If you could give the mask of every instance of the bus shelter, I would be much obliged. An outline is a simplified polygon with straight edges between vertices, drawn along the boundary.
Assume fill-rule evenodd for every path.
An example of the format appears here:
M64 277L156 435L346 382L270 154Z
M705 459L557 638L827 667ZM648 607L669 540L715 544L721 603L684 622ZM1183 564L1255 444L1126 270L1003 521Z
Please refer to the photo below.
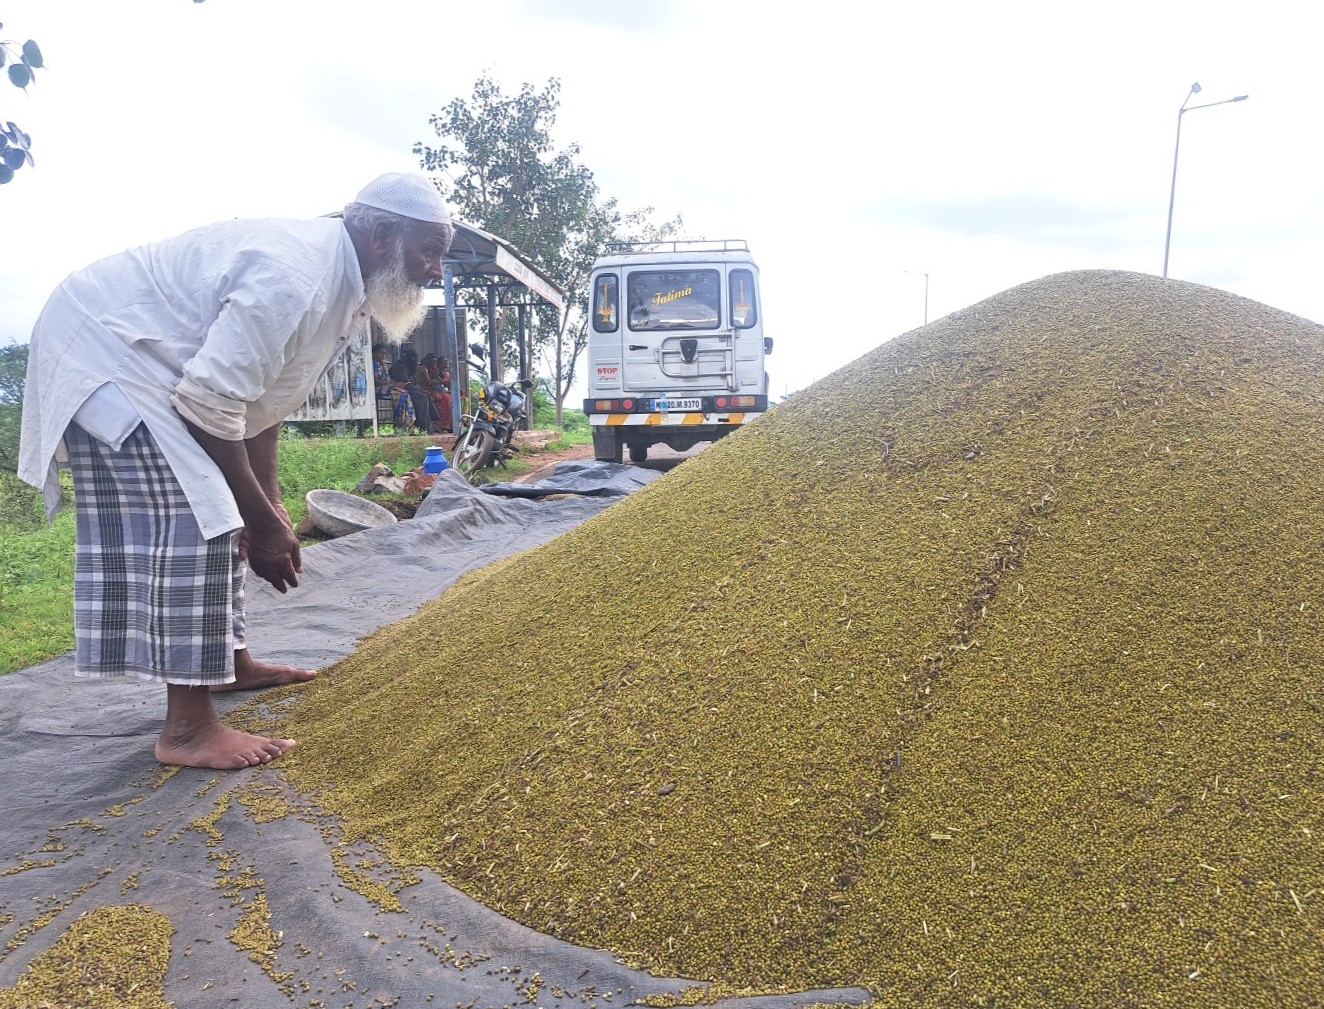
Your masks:
M488 321L485 353L491 380L503 381L503 365L498 324L503 312L515 310L518 324L518 380L531 377L532 357L529 310L542 302L563 311L566 297L552 279L505 240L457 220L454 240L443 265L443 281L424 291L428 312L422 324L406 341L420 358L430 352L450 362L452 414L452 431L460 431L461 392L468 392L468 311L485 311ZM353 423L361 427L370 425L375 436L379 423L371 351L371 324L357 335L317 382L304 405L286 420L290 422ZM456 303L463 293L465 304Z

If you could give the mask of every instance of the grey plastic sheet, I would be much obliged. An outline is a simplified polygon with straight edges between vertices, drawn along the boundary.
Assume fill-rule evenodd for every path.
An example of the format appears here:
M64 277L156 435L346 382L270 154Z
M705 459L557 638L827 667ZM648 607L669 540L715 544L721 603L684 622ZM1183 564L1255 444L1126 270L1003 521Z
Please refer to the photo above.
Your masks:
M153 683L78 680L67 656L0 679L0 990L8 989L85 911L143 903L170 917L175 929L165 987L166 1000L189 1009L280 1006L386 1007L622 1006L660 995L678 996L702 984L694 979L656 977L625 965L610 953L567 944L507 920L423 870L412 884L367 843L344 845L334 822L284 783L277 765L237 772L163 769L151 753L164 713L164 689ZM249 579L249 646L264 659L322 667L349 654L365 634L409 615L469 570L541 544L593 517L621 496L602 493L527 499L479 493L454 473L444 473L414 519L308 548L301 585L285 595ZM853 988L721 1000L722 1006L792 1009L818 1002L864 1004L869 993ZM260 897L267 903L274 942L270 956L253 958L229 938ZM388 910L363 895L375 885L399 900L400 910ZM578 472L572 479L602 486L622 476ZM248 698L227 693L216 698L224 713ZM265 815L274 803L290 815Z

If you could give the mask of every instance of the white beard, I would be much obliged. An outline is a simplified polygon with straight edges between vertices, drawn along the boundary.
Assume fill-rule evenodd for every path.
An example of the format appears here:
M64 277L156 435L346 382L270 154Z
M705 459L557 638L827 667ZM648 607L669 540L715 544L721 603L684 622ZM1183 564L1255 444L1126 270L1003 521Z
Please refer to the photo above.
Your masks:
M392 259L380 270L367 279L365 287L372 314L390 343L398 346L421 324L426 314L426 307L423 302L423 289L409 278L405 268L402 242L398 242Z

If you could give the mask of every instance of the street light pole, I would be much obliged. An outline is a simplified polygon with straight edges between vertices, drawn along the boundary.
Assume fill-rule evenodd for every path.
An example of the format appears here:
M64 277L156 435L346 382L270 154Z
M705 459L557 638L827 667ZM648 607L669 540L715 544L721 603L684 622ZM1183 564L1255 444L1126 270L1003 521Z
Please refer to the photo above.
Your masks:
M929 274L925 272L921 274L920 271L903 270L903 272L914 275L922 275L925 281L924 294L924 324L927 325L928 321L929 282Z
M1244 101L1250 96L1242 95L1221 101L1193 106L1187 106L1191 96L1200 93L1201 87L1197 81L1191 87L1178 112L1174 158L1168 213L1163 266L1163 278L1168 278L1169 255L1175 197L1175 191L1180 143L1181 123L1182 117L1187 111L1219 105Z

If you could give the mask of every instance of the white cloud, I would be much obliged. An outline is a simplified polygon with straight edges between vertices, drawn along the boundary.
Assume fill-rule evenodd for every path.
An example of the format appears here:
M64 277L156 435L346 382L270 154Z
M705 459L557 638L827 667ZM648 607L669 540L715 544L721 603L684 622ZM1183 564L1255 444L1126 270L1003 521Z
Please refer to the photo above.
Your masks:
M618 0L517 0L518 15L553 22L566 22L597 27L607 26L635 33L644 33L664 30L673 25L683 16L680 4L669 0L651 0L647 3L623 3Z

